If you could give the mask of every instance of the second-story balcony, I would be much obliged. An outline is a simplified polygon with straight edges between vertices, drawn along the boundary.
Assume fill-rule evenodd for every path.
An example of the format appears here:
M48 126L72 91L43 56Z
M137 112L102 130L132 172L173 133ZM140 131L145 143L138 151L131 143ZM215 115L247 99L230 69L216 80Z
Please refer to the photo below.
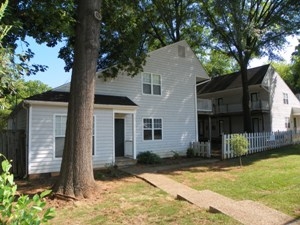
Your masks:
M224 104L216 105L211 103L213 102L209 99L198 99L197 102L197 106L198 112L204 113L221 114L239 113L243 112L243 108L242 103L228 104ZM250 110L253 111L269 111L270 109L269 103L268 101L258 100L259 101L255 101L251 102L251 106Z
M208 113L212 113L213 109L212 104L212 100L208 99L199 99L198 97L197 102L197 108L198 112Z
M214 109L213 112L214 114L231 113L236 113L243 112L243 107L242 103L236 103L234 104L222 104L218 106L214 106L213 109ZM268 101L258 100L259 101L255 101L251 102L250 109L252 111L266 111L270 110L269 103Z

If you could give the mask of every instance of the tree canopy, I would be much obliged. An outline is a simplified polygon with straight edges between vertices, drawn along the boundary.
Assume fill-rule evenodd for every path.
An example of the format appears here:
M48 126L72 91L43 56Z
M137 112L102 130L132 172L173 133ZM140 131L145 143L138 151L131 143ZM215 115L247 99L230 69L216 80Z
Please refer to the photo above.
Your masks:
M14 86L14 91L12 94L8 94L3 97L4 98L0 98L0 130L6 128L7 122L8 117L14 108L24 99L37 94L47 91L51 89L48 85L45 84L40 81L26 81L23 79L15 79L17 80L13 80Z
M201 13L207 25L210 29L211 38L215 38L219 41L211 47L234 58L239 65L242 77L243 97L243 102L244 130L248 132L252 131L250 110L249 105L249 96L247 72L247 67L250 59L256 56L262 56L267 55L271 58L279 58L273 51L282 48L285 41L286 36L299 33L300 19L299 15L300 9L300 2L292 0L225 0L221 1L217 0L201 0Z
M293 52L292 61L292 78L291 85L293 88L294 92L299 93L300 93L300 43L296 48L294 54Z

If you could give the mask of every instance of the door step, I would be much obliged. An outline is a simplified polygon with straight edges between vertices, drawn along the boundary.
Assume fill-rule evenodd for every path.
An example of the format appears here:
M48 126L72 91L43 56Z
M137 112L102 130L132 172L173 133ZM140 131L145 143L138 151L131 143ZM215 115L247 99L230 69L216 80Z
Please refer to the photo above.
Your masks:
M133 158L123 157L116 157L115 164L118 167L124 167L134 165L137 163L137 160L131 159Z

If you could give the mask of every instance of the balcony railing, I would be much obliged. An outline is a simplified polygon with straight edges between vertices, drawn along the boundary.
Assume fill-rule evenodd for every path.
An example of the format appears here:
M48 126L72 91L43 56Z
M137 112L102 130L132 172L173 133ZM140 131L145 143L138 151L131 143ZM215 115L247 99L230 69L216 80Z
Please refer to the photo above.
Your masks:
M197 107L198 111L205 112L212 112L212 101L209 99L197 99Z
M242 112L243 110L242 103L230 104L213 105L211 100L209 99L198 99L197 104L198 102L198 111L201 112L205 113L210 112L215 114L230 113ZM268 101L258 100L260 101L255 101L251 102L251 109L252 111L257 110L267 111L270 110L269 104Z
M251 103L251 110L270 110L269 102L268 101L258 100L260 101L255 101Z

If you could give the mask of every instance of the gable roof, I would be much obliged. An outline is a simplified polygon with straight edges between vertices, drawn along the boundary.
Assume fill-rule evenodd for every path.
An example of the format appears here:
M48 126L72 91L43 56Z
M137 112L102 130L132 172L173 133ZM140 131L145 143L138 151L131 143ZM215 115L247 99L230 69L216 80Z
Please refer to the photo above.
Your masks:
M25 100L38 101L60 102L69 102L70 93L68 92L52 91L48 91L43 93L35 95L25 99ZM101 95L96 94L94 100L94 104L109 105L114 105L133 106L137 106L136 104L127 97L123 96L119 96Z
M209 82L202 84L200 84L197 88L197 93L199 94L210 93L220 91L242 87L241 73L239 72L235 72L233 73L216 77L212 78ZM247 70L248 74L248 82L249 86L254 85L261 84L270 66L270 64L269 64L258 67L252 68Z
M196 77L201 80L209 79L209 77L206 71L202 65L199 59L185 40L181 40L181 41L176 42L159 48L154 50L147 53L148 58L160 56L173 51L174 55L176 52L176 57L173 58L178 58L179 51L178 47L183 47L184 49L184 57L181 58L184 58L189 57L189 62L195 61L196 63L193 65L197 68L193 68L192 72L194 72ZM110 68L106 68L101 70L96 71L96 76L99 78L104 71L110 69L111 67ZM148 59L146 58L146 65Z

